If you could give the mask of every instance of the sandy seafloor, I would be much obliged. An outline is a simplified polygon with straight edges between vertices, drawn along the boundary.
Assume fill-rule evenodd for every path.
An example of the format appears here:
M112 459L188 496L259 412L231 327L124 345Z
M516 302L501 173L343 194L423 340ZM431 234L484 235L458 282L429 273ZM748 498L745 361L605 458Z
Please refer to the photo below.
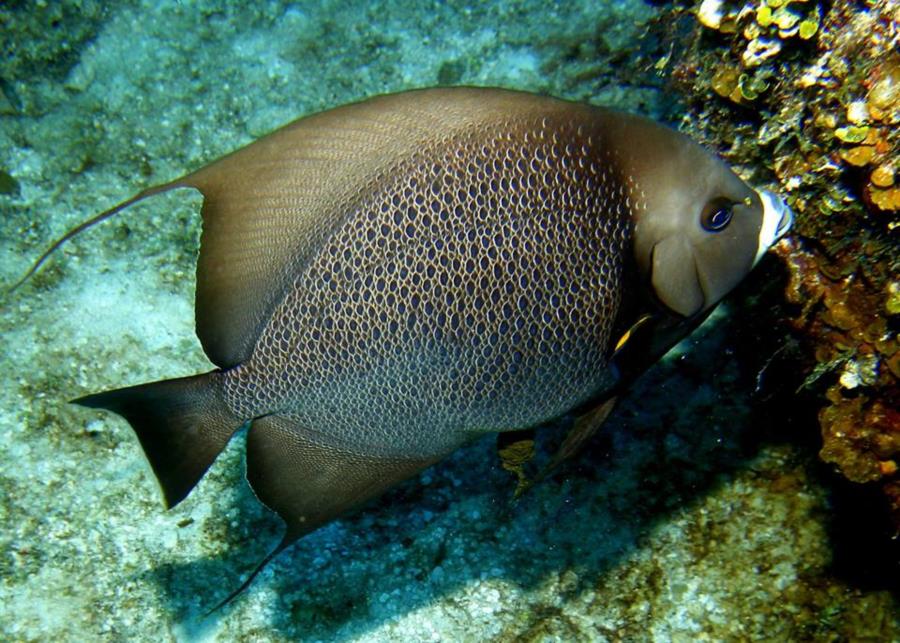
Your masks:
M129 426L117 417L65 404L80 394L210 369L193 332L193 273L199 229L198 196L182 191L146 202L69 244L36 279L2 301L0 405L0 640L172 640L585 640L900 640L896 603L887 591L834 574L829 497L812 446L779 439L781 417L753 414L755 374L744 373L729 342L742 319L730 303L640 382L580 460L512 506L512 479L497 466L492 439L470 446L360 512L316 532L279 557L234 604L205 620L202 613L225 595L278 538L279 521L257 504L242 477L242 439L235 440L189 499L169 513ZM536 1L476 4L398 2L224 5L154 0L101 9L100 3L21 3L21 8L3 9L0 36L11 54L0 80L0 169L18 183L0 197L0 280L13 282L51 237L144 186L174 178L302 114L381 92L441 83L495 84L612 104L658 116L672 111L658 85L630 81L621 69L654 9L639 2L579 1L551 7ZM756 281L778 274L770 265Z

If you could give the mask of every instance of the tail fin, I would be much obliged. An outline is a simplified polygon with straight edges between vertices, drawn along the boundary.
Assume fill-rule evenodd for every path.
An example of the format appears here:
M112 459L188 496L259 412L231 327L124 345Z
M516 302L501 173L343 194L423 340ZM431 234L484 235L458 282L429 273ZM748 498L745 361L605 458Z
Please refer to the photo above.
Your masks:
M231 436L243 423L239 417L231 413L219 396L217 382L218 372L214 371L203 375L155 382L86 396L72 401L83 406L110 410L122 416L130 423L138 438L163 491L167 508L176 505L187 496L226 445Z
M20 279L7 289L7 293L11 293L31 277L53 253L67 241L87 229L111 217L129 206L150 196L181 187L193 187L185 183L181 178L171 182L146 188L132 197L81 223L68 231L61 237L54 241L48 249L35 261L27 272Z

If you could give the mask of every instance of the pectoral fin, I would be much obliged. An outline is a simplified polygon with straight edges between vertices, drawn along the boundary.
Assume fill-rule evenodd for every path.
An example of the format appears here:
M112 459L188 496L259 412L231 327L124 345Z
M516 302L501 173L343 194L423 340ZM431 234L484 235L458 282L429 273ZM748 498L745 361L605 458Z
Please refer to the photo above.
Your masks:
M694 255L689 242L682 235L673 235L654 245L652 257L652 284L655 294L662 303L670 309L685 317L690 317L701 311L704 305L704 296L697 271Z
M279 515L285 523L286 529L281 542L254 570L241 586L220 603L214 610L227 603L243 591L271 559L301 537L381 494L391 487L423 470L443 457L444 453L418 459L385 458L359 454L322 444L312 432L287 415L272 415L252 421L247 440L247 479L259 500Z

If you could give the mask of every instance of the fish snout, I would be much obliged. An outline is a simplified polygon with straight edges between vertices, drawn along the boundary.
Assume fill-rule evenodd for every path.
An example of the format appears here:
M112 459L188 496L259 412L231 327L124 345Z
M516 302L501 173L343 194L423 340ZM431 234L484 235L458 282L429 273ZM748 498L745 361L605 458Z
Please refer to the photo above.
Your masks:
M763 205L763 218L759 233L757 252L754 261L754 265L759 261L768 248L791 228L794 218L793 212L783 199L768 190L761 189L757 191Z

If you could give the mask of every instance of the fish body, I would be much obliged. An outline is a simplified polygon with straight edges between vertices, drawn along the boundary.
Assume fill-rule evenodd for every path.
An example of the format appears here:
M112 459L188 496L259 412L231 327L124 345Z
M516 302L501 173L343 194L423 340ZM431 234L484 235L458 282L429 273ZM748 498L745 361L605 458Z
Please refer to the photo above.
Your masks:
M328 237L289 271L289 283L261 332L248 359L222 375L222 393L230 409L241 418L287 413L296 425L309 428L334 447L393 457L445 454L476 434L535 425L561 415L611 383L606 366L628 258L631 189L616 176L595 123L562 121L536 116L512 128L505 122L461 130L391 169L378 188L362 196Z
M190 491L237 428L248 422L247 476L259 499L285 519L286 533L275 554L294 540L441 458L479 434L526 429L602 401L686 334L754 265L764 250L790 225L790 212L777 197L751 189L720 161L681 134L637 116L523 93L489 89L460 88L415 91L379 97L302 119L183 178L144 192L75 230L107 217L138 198L175 187L195 187L205 195L197 288L197 332L207 354L218 368L211 373L86 396L77 402L118 412L134 427L171 506Z

